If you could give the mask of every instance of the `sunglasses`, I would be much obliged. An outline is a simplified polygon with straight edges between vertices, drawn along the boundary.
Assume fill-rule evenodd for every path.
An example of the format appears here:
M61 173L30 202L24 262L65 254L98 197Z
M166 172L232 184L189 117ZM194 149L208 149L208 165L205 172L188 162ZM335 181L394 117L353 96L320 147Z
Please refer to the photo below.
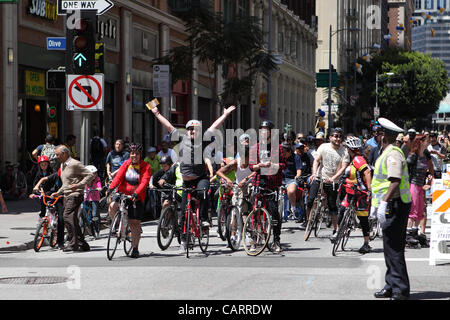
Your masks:
M338 139L342 139L342 135L333 135L334 138Z

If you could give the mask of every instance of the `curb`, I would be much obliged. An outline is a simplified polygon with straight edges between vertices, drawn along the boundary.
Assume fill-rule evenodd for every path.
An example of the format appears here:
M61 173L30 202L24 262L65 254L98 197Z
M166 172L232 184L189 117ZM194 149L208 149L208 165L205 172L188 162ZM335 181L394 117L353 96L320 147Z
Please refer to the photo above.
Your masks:
M0 248L0 252L9 252L14 251L12 252L25 251L33 248L34 242L34 240L21 244L19 244L7 247Z

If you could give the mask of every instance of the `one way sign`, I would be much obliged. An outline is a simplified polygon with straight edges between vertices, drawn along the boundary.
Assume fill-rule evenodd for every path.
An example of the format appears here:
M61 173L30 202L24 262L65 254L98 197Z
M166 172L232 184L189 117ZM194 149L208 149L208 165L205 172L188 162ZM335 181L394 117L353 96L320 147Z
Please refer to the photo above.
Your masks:
M101 15L107 11L115 5L109 0L58 0L58 15L66 15L68 10L70 11L75 10L97 10L97 15Z

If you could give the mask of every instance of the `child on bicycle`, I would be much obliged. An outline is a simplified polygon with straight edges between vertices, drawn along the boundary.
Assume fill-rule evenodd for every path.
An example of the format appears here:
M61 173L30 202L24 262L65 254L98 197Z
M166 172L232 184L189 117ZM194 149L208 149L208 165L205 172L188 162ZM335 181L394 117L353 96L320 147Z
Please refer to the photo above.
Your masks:
M30 198L34 198L36 193L43 191L46 196L49 196L60 188L62 184L60 177L60 169L56 172L52 173L52 170L50 166L50 162L48 156L39 156L38 161L39 169L34 181L34 185L33 192L30 196ZM64 247L64 230L63 207L63 203L61 198L56 204L56 208L58 215L58 220L57 237L58 247L62 250ZM46 212L46 207L42 198L41 203L41 211L39 215L40 219L44 217Z
M100 230L99 225L100 217L98 208L99 206L99 202L101 197L100 192L102 189L102 184L100 179L98 175L98 171L96 167L92 165L85 166L94 176L92 183L85 186L84 203L83 205L84 211L88 208L92 208L92 222L95 228L95 237L98 237Z
M369 166L361 153L362 143L359 138L352 136L346 139L345 144L351 159L351 163L346 169L344 174L345 180L343 187L345 190L345 196L339 209L338 224L339 225L343 217L345 210L349 205L353 197L357 197L356 206L356 214L360 222L364 239L364 244L358 251L363 254L371 252L371 248L369 245L369 236L370 230L368 216L369 216L371 189L371 182L372 180L370 167ZM356 185L358 192L355 195L352 187Z

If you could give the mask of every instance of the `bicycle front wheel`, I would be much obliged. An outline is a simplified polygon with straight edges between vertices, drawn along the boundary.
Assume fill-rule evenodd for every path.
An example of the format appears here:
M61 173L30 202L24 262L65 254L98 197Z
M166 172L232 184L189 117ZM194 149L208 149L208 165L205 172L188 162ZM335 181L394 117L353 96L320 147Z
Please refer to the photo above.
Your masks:
M315 237L318 237L320 231L324 216L324 208L325 207L321 206L321 209L316 217L314 225L314 233Z
M223 203L222 201L219 205L217 216L218 222L218 232L220 237L222 241L225 241L226 239L226 212L227 208L223 205Z
M344 214L344 217L341 222L338 228L337 235L334 244L333 243L332 254L334 256L336 256L337 249L338 249L344 237L345 233L346 231L347 233L348 214L347 209Z
M305 232L304 239L306 241L308 240L311 234L311 233L316 221L316 217L321 209L321 204L316 201L315 201L311 210L310 213L307 224Z
M48 231L48 221L44 218L39 224L36 230L34 239L34 243L33 247L36 253L37 252L38 252L42 246L43 244Z
M189 208L186 212L185 223L185 227L186 227L185 231L186 243L186 258L189 258L189 248L191 244L191 235L192 233L190 229L191 227L190 223L191 215L191 211ZM193 243L192 244L193 246Z
M240 250L239 249L242 238L242 219L239 213L239 209L236 207L232 207L229 214L227 218L227 239L229 247L234 251Z
M52 228L50 231L50 236L49 243L52 248L55 248L57 244L57 228Z
M129 225L127 225L126 228L125 235L125 239L123 239L124 245L124 251L127 256L129 256L131 252L132 246L132 236L131 231Z
M162 212L158 223L157 232L157 239L158 245L161 250L166 250L170 245L173 239L175 231L176 223L176 217L175 213L171 207L166 207Z
M120 240L120 232L119 227L121 214L117 213L114 218L112 222L110 227L110 231L108 236L107 249L107 256L108 260L112 260L113 257L117 248L117 246Z
M252 256L256 256L263 252L267 245L269 241L271 233L271 219L269 214L267 210L263 208L259 208L251 212L246 219L244 226L244 232L243 239L244 249L248 255Z
M209 241L209 227L202 227L200 224L199 229L199 240L198 238L200 248L203 253L206 253L208 247Z
M343 236L342 245L341 247L343 251L345 251L345 247L347 244L350 237L350 234L353 228L352 216L354 213L355 212L351 211L349 212L349 216L347 220L346 229Z
M377 219L369 219L369 225L370 231L369 236L369 240L372 241L378 236L380 235L380 224L379 224Z

